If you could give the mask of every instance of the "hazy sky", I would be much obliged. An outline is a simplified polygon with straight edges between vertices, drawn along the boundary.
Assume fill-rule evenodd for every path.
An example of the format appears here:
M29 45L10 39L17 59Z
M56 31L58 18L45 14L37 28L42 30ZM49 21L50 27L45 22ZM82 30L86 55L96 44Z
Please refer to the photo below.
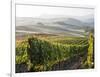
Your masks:
M70 8L56 7L48 7L44 6L46 7L42 6L36 6L22 5L16 5L16 17L47 17L48 15L53 16L51 15L55 16L54 15L58 16L62 15L65 16L63 15L68 16L81 16L90 15L88 14L93 15L94 11L93 9L89 9L75 8Z

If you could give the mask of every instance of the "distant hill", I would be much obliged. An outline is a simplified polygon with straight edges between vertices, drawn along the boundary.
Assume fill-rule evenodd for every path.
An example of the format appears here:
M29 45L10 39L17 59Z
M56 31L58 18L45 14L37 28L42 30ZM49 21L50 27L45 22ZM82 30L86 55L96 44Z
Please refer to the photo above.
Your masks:
M86 19L86 21L83 21L82 18L78 19L80 18L75 19L77 18L62 17L59 17L55 18L57 17L51 18L39 18L23 17L17 17L16 20L16 32L20 32L35 33L43 33L60 35L64 35L68 36L66 35L77 36L84 36L86 30L87 34L92 28L93 30L94 23L94 19L89 17L89 18Z

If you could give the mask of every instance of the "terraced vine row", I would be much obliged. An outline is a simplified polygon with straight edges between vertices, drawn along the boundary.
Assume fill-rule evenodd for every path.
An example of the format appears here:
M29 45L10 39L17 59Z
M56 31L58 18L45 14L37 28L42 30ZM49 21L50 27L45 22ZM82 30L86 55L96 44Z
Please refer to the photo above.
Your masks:
M77 40L62 40L52 41L48 41L44 39L39 39L35 37L30 37L32 38L29 38L25 40L16 42L16 68L18 69L23 66L19 66L22 65L28 70L24 71L22 70L23 68L19 71L16 70L16 72L25 72L32 71L30 72L34 71L32 72L41 71L48 71L52 70L52 66L57 63L68 59L73 59L71 58L79 55L82 55L88 51L88 44L86 39L84 40L85 39L80 39L76 41Z

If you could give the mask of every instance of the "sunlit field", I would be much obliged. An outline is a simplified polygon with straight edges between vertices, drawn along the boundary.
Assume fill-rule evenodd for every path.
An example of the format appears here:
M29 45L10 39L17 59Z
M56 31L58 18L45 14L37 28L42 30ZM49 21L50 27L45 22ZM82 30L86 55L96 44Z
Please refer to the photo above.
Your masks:
M87 37L74 37L60 36L52 35L38 34L29 36L27 35L25 36L20 39L16 40L16 64L18 71L16 70L16 72L32 72L47 71L65 70L78 69L83 69L92 68L94 67L93 54L93 37L92 33Z

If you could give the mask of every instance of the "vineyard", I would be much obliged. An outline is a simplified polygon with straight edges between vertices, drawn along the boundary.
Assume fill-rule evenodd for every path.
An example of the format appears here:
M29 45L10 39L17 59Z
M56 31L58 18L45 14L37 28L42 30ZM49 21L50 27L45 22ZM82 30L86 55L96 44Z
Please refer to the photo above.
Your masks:
M93 38L91 34L90 38L86 37L76 37L56 36L44 36L38 35L40 36L33 35L35 36L28 37L22 40L16 40L16 72L35 72L44 71L61 70L66 70L82 68L82 69L91 68L93 67Z

